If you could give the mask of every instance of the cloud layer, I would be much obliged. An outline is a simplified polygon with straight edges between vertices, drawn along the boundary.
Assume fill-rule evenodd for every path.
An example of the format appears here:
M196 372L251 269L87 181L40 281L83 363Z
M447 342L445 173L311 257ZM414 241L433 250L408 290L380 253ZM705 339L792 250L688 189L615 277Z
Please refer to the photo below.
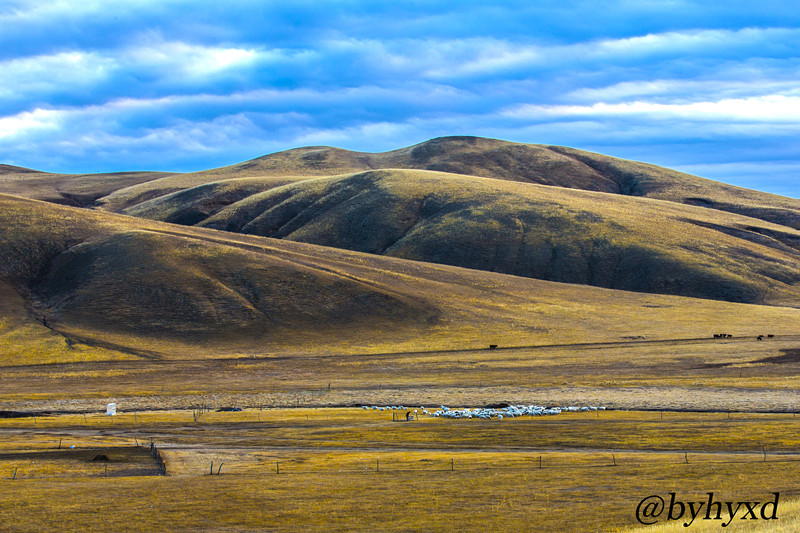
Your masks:
M316 143L363 151L383 151L444 135L482 135L523 142L566 145L678 168L719 180L799 197L800 81L800 14L792 2L623 1L512 1L496 7L480 1L340 2L240 1L232 5L184 0L112 2L102 0L58 1L11 0L0 5L0 162L52 171L83 172L133 169L192 170L234 163L273 151Z

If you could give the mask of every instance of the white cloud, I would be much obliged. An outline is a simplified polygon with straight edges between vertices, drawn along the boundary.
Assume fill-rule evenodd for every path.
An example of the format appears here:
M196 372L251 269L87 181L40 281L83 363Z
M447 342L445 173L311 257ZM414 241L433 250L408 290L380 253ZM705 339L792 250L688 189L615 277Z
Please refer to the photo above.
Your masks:
M12 116L0 117L0 139L20 136L21 137L33 131L42 130L58 130L63 123L63 114L57 111L41 109L36 109L30 112L26 111Z
M91 16L105 16L127 12L135 12L154 6L163 7L169 4L176 4L185 3L185 0L127 0L123 2L112 0L82 0L78 2L70 0L50 0L46 1L36 0L11 0L11 7L0 13L0 23L7 24L22 24L41 21L66 20Z
M384 143L401 138L406 138L416 129L412 124L388 122L378 122L355 125L343 128L321 129L310 129L293 137L291 142L294 146L317 145L346 146L363 145L365 139L374 144Z
M188 76L193 81L199 78L204 78L224 73L233 69L249 67L257 61L273 58L280 52L258 50L251 48L225 47L197 45L173 41L168 41L127 48L114 52L122 70L144 73L155 72L161 82L166 79L190 81L184 79Z
M768 53L772 46L787 48L800 44L800 29L774 28L745 28L738 30L690 30L649 34L626 38L585 41L562 45L531 44L492 38L482 38L441 41L433 40L425 41L426 51L421 67L425 76L436 79L487 74L519 69L542 68L594 63L598 65L617 62L640 61L648 57L670 55L686 60L685 54L692 54L693 61L709 56L733 54L733 50L745 48L761 47L760 53Z
M116 61L110 57L105 57L93 52L71 51L54 54L24 57L0 62L0 72L4 73L0 79L0 95L21 95L18 93L33 91L37 92L46 91L59 92L67 88L82 87L96 83L108 78L115 67Z
M767 95L757 97L697 102L682 104L666 104L637 100L637 101L612 104L601 102L590 105L523 105L506 109L501 114L506 117L522 119L583 117L606 117L639 116L652 119L679 119L693 121L753 122L774 123L797 123L800 119L800 96Z
M673 102L691 100L698 101L710 96L745 97L768 95L800 96L800 81L795 79L785 80L764 78L752 72L753 79L712 79L696 80L664 79L628 81L597 88L579 88L565 95L565 99L592 102L602 101L607 102L625 101L637 97L662 97Z

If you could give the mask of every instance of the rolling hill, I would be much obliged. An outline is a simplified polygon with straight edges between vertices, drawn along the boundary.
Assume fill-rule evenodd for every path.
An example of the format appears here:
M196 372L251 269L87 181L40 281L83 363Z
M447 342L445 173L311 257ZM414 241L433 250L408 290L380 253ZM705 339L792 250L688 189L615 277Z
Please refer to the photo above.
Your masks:
M282 178L278 181L264 180L265 187L312 177L326 176L381 169L407 169L428 170L624 195L654 198L741 214L800 229L800 201L733 186L645 163L630 161L564 147L516 143L476 137L444 137L430 140L410 147L382 153L363 153L328 147L305 147L267 155L253 160L226 167L187 174L172 175L117 190L98 200L98 204L111 211L119 212L143 202L200 185L237 178Z
M301 148L269 155L237 165L189 174L166 175L135 173L86 178L44 174L25 169L7 168L6 188L17 182L20 194L93 207L157 221L281 239L426 262L546 280L650 293L671 294L738 302L796 306L800 300L800 201L735 187L651 165L560 147L523 144L472 137L445 137L386 153L370 154L325 147Z
M534 278L643 292L675 294L741 302L782 304L800 301L795 283L800 280L800 231L745 217L657 200L426 171L387 170L308 180L262 192L230 205L198 224L204 227L311 243L332 247Z
M800 310L636 293L565 284L360 253L307 244L169 224L2 195L0 199L0 291L3 295L0 337L4 364L102 359L182 357L197 358L239 355L353 353L482 348L489 344L518 345L619 340L625 337L671 338L704 337L723 328L756 333L767 325L776 333L791 332L800 318Z

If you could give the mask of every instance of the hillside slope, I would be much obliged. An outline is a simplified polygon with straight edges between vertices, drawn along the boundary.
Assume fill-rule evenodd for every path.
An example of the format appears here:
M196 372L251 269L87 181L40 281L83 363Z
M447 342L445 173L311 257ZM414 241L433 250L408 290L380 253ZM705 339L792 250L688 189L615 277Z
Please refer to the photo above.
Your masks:
M773 333L793 332L800 317L800 310L626 292L556 283L359 253L287 241L178 226L0 195L0 290L3 294L0 346L14 345L14 350L1 352L4 364L134 357L229 357L233 355L368 353L413 350L484 348L489 344L519 345L618 340L632 335L653 338L705 337L714 331L733 330L744 335L759 332L768 325Z
M800 304L800 232L752 218L663 201L424 171L382 170L305 181L271 189L236 202L199 223L203 227L298 241L357 251L548 280L644 292L682 295L751 303Z
M83 174L59 174L43 172L25 168L0 164L0 192L60 204L84 207L117 190L163 178L172 174L161 172L130 172Z

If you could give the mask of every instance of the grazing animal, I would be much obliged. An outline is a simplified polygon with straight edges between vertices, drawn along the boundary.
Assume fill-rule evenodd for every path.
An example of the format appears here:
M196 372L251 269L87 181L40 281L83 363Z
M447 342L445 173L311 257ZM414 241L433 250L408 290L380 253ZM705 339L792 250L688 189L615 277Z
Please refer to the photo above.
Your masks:
M775 336L772 334L768 334L767 336L768 338L772 338Z
M763 335L759 335L755 338L759 341L762 341L763 339Z

